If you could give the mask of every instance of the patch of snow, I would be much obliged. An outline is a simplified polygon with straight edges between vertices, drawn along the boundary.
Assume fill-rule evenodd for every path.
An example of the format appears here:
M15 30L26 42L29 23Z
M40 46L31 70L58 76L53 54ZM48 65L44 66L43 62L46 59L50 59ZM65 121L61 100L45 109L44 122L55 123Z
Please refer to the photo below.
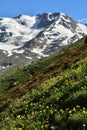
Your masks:
M14 54L11 53L13 52L11 51L15 48L16 50L18 47L19 46L12 45L10 44L0 43L0 50L4 50L5 53L7 50L8 54L8 57Z
M61 19L62 19L67 22L71 22L69 18L65 19L65 16L64 18L65 15L61 15Z
M41 49L37 47L38 48L34 48L30 51L32 52L41 54L41 53L43 49Z
M3 70L4 69L8 67L2 66Z
M49 21L51 21L55 19L56 21L58 18L58 17L57 15L54 19L53 15L50 19L50 15L52 15L52 13L48 13L48 16L47 17Z
M4 50L3 53L6 54L7 54L7 51Z
M67 16L62 12L60 12L60 16Z
M42 58L40 57L42 56L37 56L38 59Z
M37 54L39 54L40 57L44 57L49 56L44 54L43 55L43 50L48 46L45 45L43 49L41 49L37 47L38 48L34 48L30 51Z
M18 53L19 54L24 53L25 50L13 50L12 52Z
M8 65L6 66L2 66L3 70L4 69L11 67Z
M25 58L30 59L31 61L32 57L30 57L26 56Z

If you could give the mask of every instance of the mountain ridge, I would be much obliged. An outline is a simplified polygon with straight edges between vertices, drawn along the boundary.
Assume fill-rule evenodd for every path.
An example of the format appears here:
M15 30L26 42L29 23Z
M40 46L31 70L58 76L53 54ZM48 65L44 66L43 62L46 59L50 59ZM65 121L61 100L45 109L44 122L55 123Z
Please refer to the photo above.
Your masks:
M42 13L44 14L39 14L35 16L20 15L16 17L12 18L2 18L0 21L0 49L1 57L0 66L1 69L4 68L8 67L10 65L21 64L28 64L35 60L45 56L47 56L57 51L81 38L85 35L87 34L87 26L76 22L71 18L65 14L63 13ZM4 65L5 63L5 67ZM7 63L7 67L6 65Z

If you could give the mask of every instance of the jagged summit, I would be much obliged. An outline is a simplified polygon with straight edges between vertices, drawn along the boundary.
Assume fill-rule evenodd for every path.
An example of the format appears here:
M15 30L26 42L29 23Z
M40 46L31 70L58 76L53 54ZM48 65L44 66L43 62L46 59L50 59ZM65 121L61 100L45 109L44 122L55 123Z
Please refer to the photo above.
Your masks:
M47 13L39 14L37 15L37 19L41 20L40 21L40 23L38 25L39 28L44 27L50 26L51 24L57 20L58 20L62 17L66 17L67 19L68 16L61 12L60 13L58 12L59 13L56 12L54 13Z
M12 18L1 18L0 23L0 49L1 57L0 55L1 61L0 59L0 64L2 67L2 64L8 61L9 64L9 62L12 64L17 64L23 61L23 63L27 61L30 63L34 60L43 56L47 56L59 50L65 46L74 42L79 39L85 35L87 35L87 27L86 25L75 22L74 20L65 14L60 12L61 13L56 12L54 13L47 13L39 14L35 16L31 16L25 15L22 14L16 17Z

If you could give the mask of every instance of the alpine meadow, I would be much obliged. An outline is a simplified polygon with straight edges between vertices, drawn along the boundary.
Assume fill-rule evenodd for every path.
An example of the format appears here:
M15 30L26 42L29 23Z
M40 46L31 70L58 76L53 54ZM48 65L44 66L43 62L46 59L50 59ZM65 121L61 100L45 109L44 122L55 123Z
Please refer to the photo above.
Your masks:
M27 66L23 67L14 68L16 67L11 68L2 74L0 78L0 123L1 121L0 128L2 130L52 130L50 129L57 130L66 130L64 129L71 130L81 130L85 128L86 128L87 122L87 38L85 35L85 37L78 41L70 45L58 52L48 57L38 60Z

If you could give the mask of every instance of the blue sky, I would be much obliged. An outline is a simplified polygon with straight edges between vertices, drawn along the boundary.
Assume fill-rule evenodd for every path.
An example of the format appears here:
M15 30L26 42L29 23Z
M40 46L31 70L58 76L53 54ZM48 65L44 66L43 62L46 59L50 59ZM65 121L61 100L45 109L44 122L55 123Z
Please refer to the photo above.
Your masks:
M14 17L19 15L20 14L34 15L45 12L62 12L68 15L74 19L74 20L83 19L87 18L87 0L0 0L0 17Z

